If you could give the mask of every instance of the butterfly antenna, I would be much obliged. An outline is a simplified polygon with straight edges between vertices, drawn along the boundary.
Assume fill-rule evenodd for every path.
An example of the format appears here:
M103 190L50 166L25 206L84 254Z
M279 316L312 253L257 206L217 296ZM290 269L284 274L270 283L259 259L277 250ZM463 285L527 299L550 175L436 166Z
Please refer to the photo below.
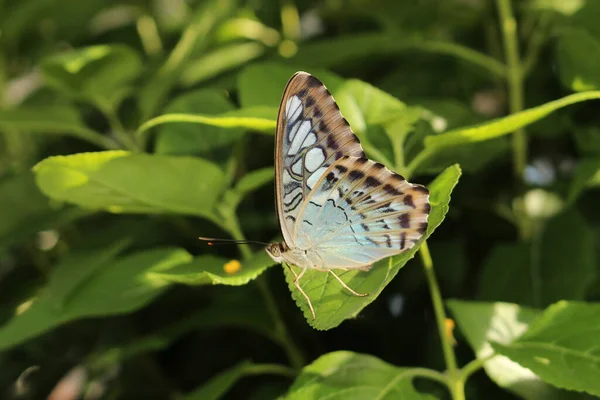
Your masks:
M269 245L269 243L259 241L247 240L224 239L214 238L202 237L200 237L197 239L208 242L207 245L212 246L222 244L252 244Z

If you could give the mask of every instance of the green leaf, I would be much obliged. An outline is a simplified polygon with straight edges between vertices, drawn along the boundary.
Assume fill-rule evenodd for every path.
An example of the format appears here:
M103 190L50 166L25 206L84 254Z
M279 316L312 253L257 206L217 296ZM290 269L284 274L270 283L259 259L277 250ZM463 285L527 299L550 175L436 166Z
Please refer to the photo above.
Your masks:
M569 210L549 220L539 236L535 238L533 244L516 244L496 245L484 263L477 299L486 301L505 301L538 307L543 307L561 299L578 300L584 298L587 289L595 274L594 234L576 210Z
M289 400L296 399L308 400L327 399L382 399L404 399L408 400L429 399L435 399L435 396L419 392L413 384L413 380L418 374L415 369L398 367L387 363L373 356L345 351L338 351L323 355L308 366L304 367L284 398Z
M91 251L82 251L71 253L56 268L50 277L44 292L45 297L52 305L56 310L61 311L79 292L88 280L93 279L100 269L110 263L132 243L126 240L117 242L105 247Z
M274 134L276 126L277 108L269 107L260 106L240 109L217 115L179 114L167 114L156 117L146 122L139 127L136 133L138 136L155 126L167 123L179 122L210 125L216 127L233 129L242 128L270 134Z
M86 127L81 120L77 112L74 108L64 105L45 105L43 106L30 106L14 109L0 110L0 129L7 130L15 130L21 132L45 134L68 135L76 137L103 148L111 149L115 147L115 143L109 138Z
M440 132L466 125L479 123L484 119L475 113L469 106L457 101L441 99L425 99L417 102L427 110L423 112L423 118L429 122L428 126L421 125L407 141L404 147L410 161L408 169L411 175L418 174L427 174L438 173L450 165L457 162L465 173L474 173L484 168L490 163L509 150L509 141L504 137L481 142L470 143L459 146L452 146L437 148L430 148L423 150L423 142L427 136L435 136L435 132Z
M566 86L575 91L584 91L600 89L600 72L597 67L600 62L600 45L594 37L584 30L580 29L567 29L560 32L557 48L557 58L561 82Z
M540 106L528 109L505 117L481 124L454 130L438 135L428 136L425 140L425 146L434 148L464 144L488 140L511 133L518 129L526 126L542 118L563 107L576 103L600 98L600 91L592 91L573 94L554 101L549 102Z
M253 364L249 361L243 361L228 369L218 374L203 385L192 392L187 394L183 398L183 400L217 400L222 398L231 388L235 383L245 376L247 368Z
M571 4L571 8L569 18L565 21L570 28L584 29L590 33L596 40L600 40L600 28L598 25L596 17L600 11L600 3L593 1L578 1L570 0L575 4Z
M542 10L551 10L558 13L566 15L571 15L577 12L585 3L584 1L576 0L567 1L563 0L533 0L530 5L532 8Z
M452 300L447 302L460 330L466 337L478 360L486 360L483 366L488 376L500 386L527 400L547 399L552 400L576 398L574 393L560 390L544 382L530 370L503 356L498 356L488 359L494 353L491 342L509 345L525 332L530 324L541 312L537 309L522 307L516 304L506 303L489 303Z
M576 126L572 127L574 133L578 151L583 155L592 156L596 156L600 155L600 127L594 125L590 126L585 126L581 127Z
M69 211L61 210L55 210L51 207L47 198L43 196L35 184L33 177L30 171L7 179L0 181L0 248L20 240L41 230L48 229L51 225L52 221L61 219L62 215L66 217Z
M93 209L101 209L116 213L179 213L213 218L213 209L225 182L224 174L220 169L210 162L197 158L141 154L133 154L123 151L107 151L109 152L84 153L68 156L50 157L40 162L34 167L37 183L42 192L53 199L75 204L81 207Z
M210 156L214 149L222 148L230 145L241 137L243 132L240 128L230 129L225 129L205 124L168 124L162 126L158 129L155 150L158 153L180 155L193 155ZM222 91L206 89L186 93L174 99L165 109L165 113L170 114L182 113L192 115L219 115L233 110L234 106L225 96Z
M226 191L223 197L223 201L219 207L223 215L231 215L235 213L239 204L247 194L274 180L274 169L270 167L249 172L240 179L233 188Z
M494 350L525 367L530 369L546 382L561 388L586 392L600 397L600 381L597 374L600 369L600 354L598 343L600 320L600 304L560 301L546 309L541 316L532 322L528 330L520 337L511 343L493 343Z
M211 52L189 62L182 71L180 78L180 84L185 87L192 86L217 76L225 72L249 63L252 60L256 59L265 53L266 47L260 44L253 42L248 42L244 43L236 43L224 46L216 49Z
M320 330L326 330L334 328L347 319L355 317L362 309L375 300L388 283L394 278L397 273L415 254L422 242L427 239L442 222L449 208L450 196L461 175L460 168L456 165L448 168L435 179L428 187L430 191L430 200L432 208L429 218L429 223L427 231L421 239L410 250L399 255L382 260L375 264L370 271L354 271L338 272L338 276L351 288L362 293L370 293L365 297L355 297L348 293L330 274L318 271L308 270L301 281L302 288L311 299L317 318L313 319L308 305L293 283L294 277L288 268L284 269L289 288L296 303L303 312L309 324L314 328Z
M73 259L57 266L53 271L50 279L52 283L43 291L39 297L30 299L11 320L0 328L0 350L12 347L72 320L83 318L129 313L144 306L166 290L166 285L160 285L145 276L149 272L168 269L180 264L188 263L192 256L182 249L155 249L137 253L115 260L111 257L117 249L113 248L106 249L111 254L102 257L102 262L97 264L98 252L90 253L86 261L82 255L77 265ZM75 277L73 271L77 268L90 268L83 272L78 272Z
M238 87L240 104L244 107L249 107L264 106L273 107L278 109L285 86L287 82L298 69L288 66L270 62L271 63L263 63L253 64L243 70L238 76ZM314 69L309 72L314 75L324 83L332 93L343 83L343 80L337 76L327 71L323 70Z
M196 257L191 263L181 265L164 272L159 271L147 274L149 278L158 282L182 283L188 285L198 285L217 284L235 286L244 285L255 279L267 269L276 263L263 251L259 251L248 261L241 262L237 260L229 260L224 258L211 255L205 255Z
M583 191L589 188L600 186L600 159L592 158L582 158L579 162L575 169L573 178L570 184L568 197L570 204L576 201Z
M305 64L317 68L330 68L334 66L342 66L354 60L363 60L367 57L372 56L401 53L415 50L430 53L450 55L488 70L499 77L505 75L505 67L497 60L464 46L448 41L439 41L395 35L388 33L374 33L347 35L341 37L310 43L303 45L292 59L293 62Z
M391 153L394 155L394 164L399 168L403 168L404 152L404 141L407 134L413 130L416 122L421 118L423 109L416 107L408 107L401 101L379 89L367 83L357 80L348 80L337 89L332 92L342 112L359 138L367 154L385 164L391 164ZM382 126L388 138L383 135L377 136L378 131L375 126ZM385 152L391 147L392 151Z
M181 37L164 63L138 92L138 102L143 121L152 117L179 79L187 63L194 55L205 51L214 36L215 30L223 21L238 10L238 0L209 0L203 2L196 7L190 20L186 22L186 28L182 33Z
M270 182L274 179L274 168L268 167L252 171L243 176L236 184L234 190L242 197L264 185Z
M409 164L409 169L412 175L437 173L453 163L458 163L465 173L474 173L484 168L492 162L508 152L510 148L510 142L503 137L481 142L467 143L458 146L454 146L427 148L417 155Z
M196 313L185 322L193 326L194 329L221 328L225 326L240 328L246 330L252 331L264 336L277 343L281 340L281 336L276 332L273 320L269 313L265 313L265 305L263 300L255 285L229 287L225 286L219 288L220 295L213 298L209 307L206 307Z
M333 93L340 108L355 131L361 133L367 131L367 125L378 125L393 121L399 117L406 115L408 107L401 101L389 94L365 82L353 79L345 82ZM416 114L411 119L413 123L420 117L420 109L418 109Z
M140 56L132 49L123 45L97 45L71 51L46 58L41 65L42 73L47 84L73 97L91 101L107 109L115 109L131 89L128 85L142 73L143 65Z

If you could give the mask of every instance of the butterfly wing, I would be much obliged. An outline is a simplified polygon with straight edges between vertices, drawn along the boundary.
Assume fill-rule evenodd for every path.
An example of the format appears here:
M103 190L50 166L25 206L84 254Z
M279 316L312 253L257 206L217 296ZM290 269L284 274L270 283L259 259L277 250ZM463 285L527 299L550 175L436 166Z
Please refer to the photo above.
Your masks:
M425 186L410 184L401 176L387 169L381 164L362 157L347 157L339 159L329 167L310 193L298 214L295 234L298 239L298 246L313 248L324 268L365 269L377 260L404 252L412 247L426 231L428 215L430 211L429 193Z
M364 157L363 149L346 120L341 114L333 98L323 83L311 75L304 72L297 72L289 81L284 91L278 116L275 151L275 172L277 211L284 240L289 247L295 247L294 227L296 223L299 209L325 172L335 161L345 156Z

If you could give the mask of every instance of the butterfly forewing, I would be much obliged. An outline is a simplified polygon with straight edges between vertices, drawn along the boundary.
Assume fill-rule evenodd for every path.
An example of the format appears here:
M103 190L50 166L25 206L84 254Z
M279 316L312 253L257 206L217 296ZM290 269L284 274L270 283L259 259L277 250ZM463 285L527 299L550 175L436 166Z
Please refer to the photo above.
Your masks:
M408 183L403 177L389 170L382 165L362 157L347 157L341 158L330 166L307 198L298 215L295 234L299 241L298 245L312 247L319 255L325 268L363 268L380 259L404 252L413 246L421 237L427 228L427 219L430 211L429 192L425 187Z
M363 149L346 120L341 114L337 105L328 90L318 79L304 72L298 72L291 78L286 87L279 110L275 151L277 209L282 232L287 245L292 248L295 244L294 228L300 209L305 202L310 192L317 184L327 169L335 162L345 156L364 157Z

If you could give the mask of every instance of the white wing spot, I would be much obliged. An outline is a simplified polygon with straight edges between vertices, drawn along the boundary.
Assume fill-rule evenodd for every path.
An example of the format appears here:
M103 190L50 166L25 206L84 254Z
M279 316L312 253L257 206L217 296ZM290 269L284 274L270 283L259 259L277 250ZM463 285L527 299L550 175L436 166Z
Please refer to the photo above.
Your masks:
M285 114L288 122L295 121L299 116L302 110L302 103L299 97L295 96L291 96L286 103L286 109Z
M292 156L299 152L303 148L308 146L311 144L316 142L316 138L313 133L313 135L309 135L311 129L311 125L310 121L303 121L298 128L288 151L288 155ZM306 140L311 136L313 136L312 143L308 144L305 144Z
M284 170L283 174L283 178L282 180L284 185L290 183L292 181L292 177L291 176L287 170Z
M299 158L297 162L292 165L291 169L294 174L298 175L302 175L302 158Z
M298 131L301 125L301 122L295 122L289 131L288 136L288 142L292 142Z
M324 150L320 148L316 147L306 153L305 160L305 165L308 172L313 172L325 161L325 157Z
M324 167L320 167L320 168L315 171L315 172L311 174L311 176L307 179L306 184L311 190L326 170L328 168Z

